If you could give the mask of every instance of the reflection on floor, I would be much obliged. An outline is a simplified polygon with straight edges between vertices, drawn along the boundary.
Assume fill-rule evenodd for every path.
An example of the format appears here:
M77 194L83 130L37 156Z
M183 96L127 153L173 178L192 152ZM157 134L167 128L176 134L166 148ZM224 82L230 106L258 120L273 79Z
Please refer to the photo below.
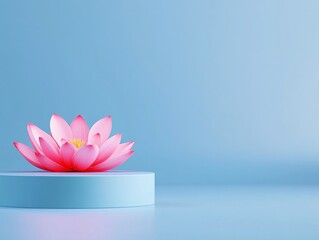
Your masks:
M0 239L13 240L62 240L80 240L85 239L89 240L108 239L124 240L129 239L151 239L154 235L154 206L146 206L148 207L128 208L100 209L94 210L61 210L5 208L0 209Z

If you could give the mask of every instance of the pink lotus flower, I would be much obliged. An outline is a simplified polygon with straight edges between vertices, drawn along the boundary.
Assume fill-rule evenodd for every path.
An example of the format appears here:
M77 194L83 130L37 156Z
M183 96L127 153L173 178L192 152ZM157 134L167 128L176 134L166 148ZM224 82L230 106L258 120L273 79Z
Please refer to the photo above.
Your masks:
M132 147L135 142L128 142L120 144L121 138L121 134L117 134L109 138L112 127L112 123L110 115L96 122L90 129L81 114L75 118L70 125L60 116L53 114L50 122L51 136L36 126L30 123L27 126L28 134L34 150L24 144L14 141L14 145L24 158L33 165L44 170L57 172L74 171L89 171L94 172L107 171L120 165L126 161L133 153Z

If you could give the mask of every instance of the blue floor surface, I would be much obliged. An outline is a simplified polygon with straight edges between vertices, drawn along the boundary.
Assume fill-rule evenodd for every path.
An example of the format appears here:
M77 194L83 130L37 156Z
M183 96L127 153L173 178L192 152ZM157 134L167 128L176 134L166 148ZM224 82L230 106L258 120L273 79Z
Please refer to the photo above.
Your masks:
M62 240L67 239L88 240L107 239L123 240L132 239L161 239L165 240L176 239L195 239L250 240L287 239L291 240L298 239L306 240L319 239L319 187L265 186L214 186L210 187L196 186L159 186L156 192L156 205L147 207L112 209L82 210L61 210L0 208L0 233L1 239L12 240L21 239L25 240L30 239L34 240L57 239Z

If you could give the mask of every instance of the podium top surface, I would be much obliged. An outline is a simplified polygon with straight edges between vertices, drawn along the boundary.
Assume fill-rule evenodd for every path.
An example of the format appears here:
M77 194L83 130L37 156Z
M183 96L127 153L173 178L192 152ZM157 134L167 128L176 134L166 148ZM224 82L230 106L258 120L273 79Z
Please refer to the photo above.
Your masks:
M47 177L51 177L49 176L56 177L79 177L91 176L89 177L96 176L121 176L126 175L124 176L142 175L155 174L152 172L137 171L119 170L112 170L114 171L98 172L59 172L39 171L0 171L0 176L18 176L16 177L23 176L37 176L42 177L40 176Z

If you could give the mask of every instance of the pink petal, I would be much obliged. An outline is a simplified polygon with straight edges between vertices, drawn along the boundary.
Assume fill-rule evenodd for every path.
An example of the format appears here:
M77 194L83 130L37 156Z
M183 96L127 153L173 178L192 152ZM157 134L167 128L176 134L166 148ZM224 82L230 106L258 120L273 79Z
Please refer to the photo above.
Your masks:
M29 147L26 145L18 142L14 142L14 145L16 148L27 161L36 167L45 170L47 170L39 161L36 156L34 150Z
M95 145L86 145L82 147L74 154L73 159L73 167L74 169L79 171L83 171L90 167L93 163L95 160L97 156L99 151L97 146Z
M100 139L102 145L108 138L111 132L112 127L112 123L110 115L96 122L92 127L89 132L88 140L89 142L92 140L90 140L95 134L99 133L101 138Z
M36 126L30 123L27 125L27 129L30 140L35 150L41 153L42 153L42 149L41 149L39 140L40 136L42 138L51 145L53 146L57 151L58 147L54 139L48 134Z
M87 144L90 145L95 145L100 146L101 142L101 137L99 133L96 134L92 137L89 139Z
M78 115L72 122L70 126L73 134L73 138L75 138L83 140L86 142L88 141L88 137L89 129L88 125L85 120L81 115Z
M134 146L135 142L131 141L132 142L124 143L123 142L124 150L125 151L132 150L130 149Z
M62 166L59 164L53 161L47 157L41 154L36 152L35 154L39 161L47 170L55 172L64 172L69 171L71 170L67 168Z
M130 151L134 144L134 142L125 142L127 143L123 143L119 145L118 146L114 152L112 153L111 157L114 157L120 155L125 152Z
M62 164L61 159L59 153L59 151L51 144L43 139L41 136L39 139L41 149L42 149L43 154L52 160L58 163L58 164ZM55 143L54 143L55 145L57 144Z
M109 158L119 145L119 144L121 140L121 134L116 134L110 138L100 147L98 156L93 165L96 165L104 161Z
M50 121L50 125L51 133L53 137L59 146L63 145L62 144L61 140L64 139L69 140L73 137L71 129L67 122L61 117L56 114L53 114Z
M72 161L74 153L78 150L77 149L74 145L69 143L70 142L66 142L61 146L60 151L60 153L62 160L64 164L63 165L69 168L72 168Z
M134 152L133 150L129 150L128 152L122 154L115 157L111 157L107 160L98 165L92 167L87 170L89 171L104 171L109 170L118 166L124 163L127 159L131 157L131 156Z

